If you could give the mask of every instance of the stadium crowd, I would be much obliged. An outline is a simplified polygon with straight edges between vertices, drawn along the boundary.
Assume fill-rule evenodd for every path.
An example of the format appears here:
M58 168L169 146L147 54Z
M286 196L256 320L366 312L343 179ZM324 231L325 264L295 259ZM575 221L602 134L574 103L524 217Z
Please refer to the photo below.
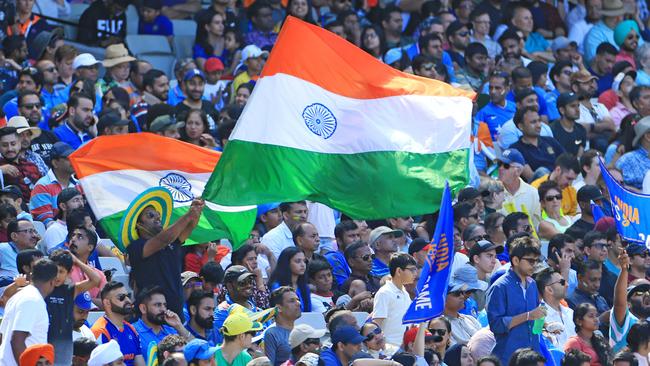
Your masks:
M650 13L645 0L363 0L211 0L143 0L130 4L128 0L0 0L0 178L0 365L111 365L232 365L573 366L649 366L650 355L650 252L645 245L624 240L617 231L609 192L603 180L599 159L618 183L635 192L650 194ZM138 237L121 253L97 223L68 160L71 153L95 137L146 131L222 152L258 79L284 21L289 15L331 31L393 68L475 91L469 185L454 197L453 263L442 315L413 327L401 323L413 299L438 214L364 221L319 203L305 201L258 205L257 221L246 243L235 248L226 239L183 247L206 203L196 198L187 213L172 225L164 228L159 211L148 206L137 219ZM174 46L176 19L196 22L193 57L177 59L172 70L156 70L154 58L134 56L127 46L127 34L160 36ZM85 4L74 40L61 29L61 21L78 5ZM136 8L137 30L127 30L129 9Z

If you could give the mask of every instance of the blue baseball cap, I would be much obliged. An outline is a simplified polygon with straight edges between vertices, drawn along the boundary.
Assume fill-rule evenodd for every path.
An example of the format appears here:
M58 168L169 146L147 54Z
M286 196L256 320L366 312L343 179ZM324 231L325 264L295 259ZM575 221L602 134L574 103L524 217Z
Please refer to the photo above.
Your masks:
M75 151L70 145L64 142L58 141L52 145L51 152L51 158L53 159L62 158L66 158L70 155Z
M497 160L503 163L510 164L515 163L525 167L526 163L525 160L521 152L514 148L510 148L503 151L501 155L497 157L496 161Z
M91 297L89 293L88 292L84 292L82 293L81 293L75 297L74 304L81 309L86 310L91 310L93 306Z
M184 356L188 363L193 360L208 360L214 358L217 347L210 347L207 341L196 338L187 343L184 349Z
M396 62L401 60L402 56L402 50L399 48L393 48L389 50L388 50L384 56L384 60L385 64L390 65Z
M206 79L204 74L198 69L194 68L186 72L186 73L184 76L184 81L187 81L195 77L199 77L203 79L205 81Z
M331 337L333 344L342 343L357 344L361 344L367 338L360 334L358 330L354 327L349 325L345 325L340 327L334 331Z
M262 204L257 206L257 218L260 218L262 214L263 215L270 211L279 207L280 203L268 203L266 204Z

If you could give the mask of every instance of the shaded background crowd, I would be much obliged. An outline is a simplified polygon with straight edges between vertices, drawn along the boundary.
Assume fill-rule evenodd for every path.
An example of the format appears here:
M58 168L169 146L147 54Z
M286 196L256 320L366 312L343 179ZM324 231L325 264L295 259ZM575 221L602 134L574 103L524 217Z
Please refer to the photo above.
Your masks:
M616 181L633 191L650 194L650 16L646 0L595 0L561 1L427 0L232 0L143 0L134 4L124 0L0 0L0 156L0 315L0 365L267 365L594 366L647 366L650 362L650 254L644 245L623 241L616 229L609 194L601 176L600 158ZM288 15L322 27L342 37L393 68L477 92L473 113L471 185L457 193L454 203L454 258L443 315L413 327L401 325L426 259L437 216L397 217L371 221L357 220L316 202L290 202L259 205L256 225L245 244L235 249L227 240L182 247L205 203L195 199L186 215L169 227L162 226L159 212L150 206L137 217L139 237L121 253L101 229L87 204L68 157L73 151L97 136L149 132L222 152Z

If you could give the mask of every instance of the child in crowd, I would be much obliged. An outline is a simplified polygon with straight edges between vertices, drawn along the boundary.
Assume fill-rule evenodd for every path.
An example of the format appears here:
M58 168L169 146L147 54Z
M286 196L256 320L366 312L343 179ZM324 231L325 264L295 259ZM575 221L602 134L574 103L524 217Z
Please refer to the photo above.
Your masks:
M16 211L14 207L8 204L4 203L0 203L0 242L8 242L7 228L10 222L16 219L16 215L17 215Z
M224 64L219 58L211 57L205 62L204 67L206 82L204 90L203 98L212 102L212 103L218 111L224 108L224 92L229 81L221 80L224 70Z
M161 14L163 4L161 0L144 0L140 11L141 15L139 22L138 33L146 35L160 35L168 37L174 36L173 25L169 18Z
M23 199L22 194L20 190L17 186L11 185L6 185L0 192L0 202L10 205L15 209L16 213L16 219L26 219L33 222L33 218L31 214L23 209ZM4 220L1 217L0 220Z

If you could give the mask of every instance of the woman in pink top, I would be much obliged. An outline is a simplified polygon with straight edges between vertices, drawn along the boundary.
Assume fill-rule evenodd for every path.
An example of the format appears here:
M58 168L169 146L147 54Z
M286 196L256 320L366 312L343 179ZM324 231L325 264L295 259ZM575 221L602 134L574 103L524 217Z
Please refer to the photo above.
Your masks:
M92 231L83 227L79 227L69 234L68 240L70 251L83 263L88 265L88 258L97 245L97 235ZM94 269L100 276L101 280L99 286L88 290L95 304L101 304L100 295L101 289L106 285L107 281L103 272L95 268ZM86 276L79 266L74 265L70 273L70 276L74 282L80 282L86 279Z
M605 340L594 332L599 329L599 322L597 310L594 306L588 303L581 303L574 311L573 319L576 329L576 335L568 339L563 350L567 352L572 349L576 349L590 356L591 359L590 366L599 366L608 365L609 348Z

